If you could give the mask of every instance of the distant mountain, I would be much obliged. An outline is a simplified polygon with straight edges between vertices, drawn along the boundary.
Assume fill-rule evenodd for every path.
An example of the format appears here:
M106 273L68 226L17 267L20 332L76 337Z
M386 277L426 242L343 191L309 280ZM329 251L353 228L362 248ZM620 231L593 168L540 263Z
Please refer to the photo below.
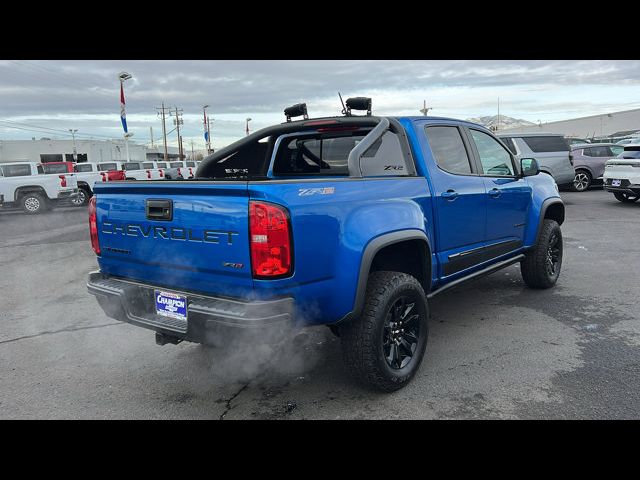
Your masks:
M500 130L511 128L526 126L531 126L536 124L525 120L518 119L504 115L500 115ZM492 116L484 116L471 118L467 119L468 121L480 124L488 128L498 125L498 118L497 114Z

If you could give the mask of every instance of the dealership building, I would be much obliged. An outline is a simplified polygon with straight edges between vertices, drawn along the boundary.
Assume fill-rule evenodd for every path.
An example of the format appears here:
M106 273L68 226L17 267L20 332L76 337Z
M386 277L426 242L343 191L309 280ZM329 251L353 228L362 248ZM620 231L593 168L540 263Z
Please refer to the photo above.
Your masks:
M632 110L620 111L561 121L542 123L506 129L501 129L499 133L533 133L538 132L562 134L568 137L591 138L615 141L624 138L640 135L640 108Z
M9 162L27 161L41 163L56 161L73 161L74 144L77 154L77 162L98 162L126 160L126 148L123 140L63 140L42 138L38 140L0 140L0 162L4 163ZM129 156L132 161L154 160L163 158L164 152L163 147L153 148L129 142ZM174 147L168 147L168 154L170 159L178 159L178 149Z

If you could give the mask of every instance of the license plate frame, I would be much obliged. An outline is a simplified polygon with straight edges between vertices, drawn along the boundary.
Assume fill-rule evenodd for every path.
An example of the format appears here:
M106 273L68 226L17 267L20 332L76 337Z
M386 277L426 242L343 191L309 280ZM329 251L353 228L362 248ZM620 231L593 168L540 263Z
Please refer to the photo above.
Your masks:
M155 310L157 315L187 322L188 320L188 300L187 296L164 290L154 290L154 296Z

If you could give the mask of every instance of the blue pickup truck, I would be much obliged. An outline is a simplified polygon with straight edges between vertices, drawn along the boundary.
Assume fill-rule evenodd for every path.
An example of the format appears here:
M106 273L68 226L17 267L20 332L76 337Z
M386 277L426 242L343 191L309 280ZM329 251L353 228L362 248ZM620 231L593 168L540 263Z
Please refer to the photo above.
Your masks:
M157 344L191 341L213 345L238 330L263 331L301 325L327 325L341 340L346 368L364 383L383 391L397 390L409 382L421 363L428 337L428 299L443 291L519 262L524 282L532 288L550 288L556 283L561 268L563 248L561 230L566 212L553 178L540 173L535 159L516 160L502 142L483 126L455 119L432 117L383 117L351 113L363 103L363 98L349 99L343 116L287 121L256 132L208 156L198 168L194 179L183 181L110 182L97 185L89 207L91 240L100 269L89 274L88 288L109 317L156 331Z

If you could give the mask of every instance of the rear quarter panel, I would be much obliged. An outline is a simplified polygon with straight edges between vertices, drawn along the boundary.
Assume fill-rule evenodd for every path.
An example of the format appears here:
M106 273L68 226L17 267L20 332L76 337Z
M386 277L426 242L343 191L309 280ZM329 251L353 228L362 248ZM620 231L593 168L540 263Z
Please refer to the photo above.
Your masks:
M262 200L286 206L291 216L294 258L294 276L278 280L254 280L254 291L260 297L292 295L301 309L304 323L329 323L339 320L352 310L354 306L360 266L365 248L373 240L381 235L395 231L415 229L425 231L431 239L432 221L429 214L431 197L425 178L421 177L379 178L333 180L327 179L309 182L258 182L249 184L249 195L252 200ZM318 189L312 193L308 189ZM318 193L322 190L330 193Z

